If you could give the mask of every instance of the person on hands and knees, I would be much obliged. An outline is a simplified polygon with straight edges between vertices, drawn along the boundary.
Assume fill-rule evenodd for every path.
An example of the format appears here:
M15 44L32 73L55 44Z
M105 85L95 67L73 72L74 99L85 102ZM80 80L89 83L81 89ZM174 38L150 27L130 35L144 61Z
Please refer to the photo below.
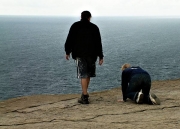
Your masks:
M148 72L139 67L140 66L134 67L127 63L123 65L122 65L121 69L122 71L121 82L123 98L123 101L126 102L127 98L128 98L137 103L138 104L146 103L149 104L155 104L159 105L160 103L160 101L154 93L150 93L151 83L151 78Z
M76 60L77 68L77 77L81 79L82 94L80 99L78 101L79 103L84 104L89 104L89 100L88 87L90 82L90 78L96 76L96 63L98 56L99 58L99 65L102 65L103 63L103 52L102 48L101 37L99 29L96 25L90 22L91 17L91 13L88 11L83 11L81 14L81 20L74 23L70 28L65 44L66 59L69 60L70 56L71 53L72 57L72 58Z

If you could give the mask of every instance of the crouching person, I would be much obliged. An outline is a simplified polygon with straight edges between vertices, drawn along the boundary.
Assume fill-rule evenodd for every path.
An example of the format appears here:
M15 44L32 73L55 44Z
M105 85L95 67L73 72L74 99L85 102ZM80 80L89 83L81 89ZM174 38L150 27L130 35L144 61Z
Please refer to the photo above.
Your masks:
M151 82L151 78L148 72L139 67L131 67L130 64L124 64L121 69L122 71L121 82L123 98L123 101L126 102L127 98L128 98L137 103L138 104L146 103L149 104L155 104L159 105L160 103L160 101L155 94L151 93L150 94Z

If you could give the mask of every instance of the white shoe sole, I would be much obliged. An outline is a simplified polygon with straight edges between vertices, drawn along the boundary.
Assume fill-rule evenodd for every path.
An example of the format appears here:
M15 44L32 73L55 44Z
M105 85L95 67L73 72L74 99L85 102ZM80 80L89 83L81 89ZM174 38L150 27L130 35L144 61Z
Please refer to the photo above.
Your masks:
M143 102L144 94L140 92L139 91L136 101L137 104L142 104Z
M149 97L151 101L153 104L154 105L160 105L160 100L159 99L154 93L150 93L150 96Z

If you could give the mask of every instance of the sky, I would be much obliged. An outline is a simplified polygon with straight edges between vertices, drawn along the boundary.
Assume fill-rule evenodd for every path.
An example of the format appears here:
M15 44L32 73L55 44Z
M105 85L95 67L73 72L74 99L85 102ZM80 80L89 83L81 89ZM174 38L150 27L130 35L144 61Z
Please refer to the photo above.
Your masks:
M0 15L45 15L72 16L79 16L82 11L87 10L91 12L92 16L180 16L180 0L0 0Z

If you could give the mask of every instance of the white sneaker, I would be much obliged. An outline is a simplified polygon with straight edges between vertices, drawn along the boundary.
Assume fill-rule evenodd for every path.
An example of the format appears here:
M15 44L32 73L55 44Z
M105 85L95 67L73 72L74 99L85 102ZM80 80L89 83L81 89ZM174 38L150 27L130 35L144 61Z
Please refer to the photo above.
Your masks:
M160 105L160 101L158 97L153 93L151 93L150 92L149 97L153 105Z
M138 92L138 95L136 101L137 104L142 104L143 102L144 94L142 92Z

